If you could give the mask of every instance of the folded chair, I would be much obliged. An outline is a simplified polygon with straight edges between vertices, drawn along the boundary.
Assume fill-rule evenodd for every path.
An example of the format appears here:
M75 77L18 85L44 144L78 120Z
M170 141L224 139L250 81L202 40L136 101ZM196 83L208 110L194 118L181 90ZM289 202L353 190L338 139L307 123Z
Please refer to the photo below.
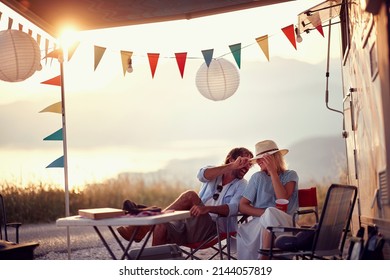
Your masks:
M354 186L346 185L332 184L328 189L323 208L317 225L312 228L284 227L269 227L267 228L272 234L271 248L267 249L259 249L260 253L269 257L270 259L275 258L288 258L295 257L305 259L342 259L343 250L350 225L352 214L356 200L357 194L357 188ZM282 233L290 233L288 236Z
M15 228L15 243L19 243L19 228L22 224L18 222L13 222L11 223L7 222L4 200L3 196L0 193L0 240L3 240L10 241L8 237L8 228L11 227Z
M35 242L21 243L19 245L19 228L22 224L18 222L9 223L7 220L5 206L3 197L0 193L0 260L16 260L20 259L22 260L33 259L34 257L33 250L40 244ZM11 227L15 228L15 242L12 242L9 240L7 228Z
M224 231L218 227L219 220L225 218L226 220L226 229L230 229L229 224L231 219L224 217L218 216L216 220L217 228L217 233L205 240L199 242L187 244L181 246L183 254L186 256L185 259L197 260L201 259L197 254L200 250L211 249L215 251L213 255L208 258L209 260L213 259L218 256L220 260L224 259L224 255L228 260L232 259L236 259L231 255L231 246L232 240L236 235L236 231L230 232L229 233ZM246 217L240 214L235 216L231 216L230 218L235 218L242 217L236 222L240 223L245 221ZM186 247L187 249L182 248Z
M300 189L298 191L298 203L299 207L297 211L293 214L293 226L296 227L296 223L300 217L300 216L307 215L309 214L314 215L315 221L317 224L319 219L318 210L317 191L317 187L310 187L312 188Z

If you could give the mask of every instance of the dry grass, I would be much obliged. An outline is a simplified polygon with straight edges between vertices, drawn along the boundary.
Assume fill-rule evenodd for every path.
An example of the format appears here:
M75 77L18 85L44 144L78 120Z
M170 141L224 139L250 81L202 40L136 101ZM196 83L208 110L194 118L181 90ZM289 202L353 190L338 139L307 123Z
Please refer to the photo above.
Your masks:
M179 182L169 182L159 179L146 181L142 176L135 176L133 177L120 177L99 183L88 184L83 189L71 189L69 192L70 214L76 216L78 209L87 208L108 207L121 208L124 200L128 199L141 204L165 207L175 199L179 194L188 189ZM41 184L38 185L30 184L26 186L19 186L9 183L3 183L0 187L0 192L3 196L5 201L8 221L18 221L24 223L35 223L52 222L65 215L65 191L57 186Z

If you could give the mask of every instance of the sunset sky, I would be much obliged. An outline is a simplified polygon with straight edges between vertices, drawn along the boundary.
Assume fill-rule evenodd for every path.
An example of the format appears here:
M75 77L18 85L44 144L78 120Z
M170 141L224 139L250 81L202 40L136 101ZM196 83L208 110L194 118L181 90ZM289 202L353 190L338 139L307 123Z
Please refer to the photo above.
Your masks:
M184 21L176 21L74 33L72 39L81 42L69 63L65 63L65 77L69 179L72 186L116 176L119 172L150 172L164 168L174 163L182 164L192 159L200 164L217 164L222 162L228 150L236 146L245 146L253 150L256 142L265 139L274 139L281 148L287 148L293 144L306 138L339 134L341 127L341 117L326 110L324 100L328 29L324 28L325 38L315 31L302 35L303 40L295 50L280 28L297 23L297 14L323 1L307 1L301 0L287 3ZM20 183L35 181L63 183L63 168L44 168L63 154L61 141L42 141L45 137L61 128L61 115L51 113L39 113L42 109L61 100L59 87L40 84L59 74L58 62L48 62L42 70L24 82L16 83L0 82L0 181L13 181ZM196 72L204 61L201 50L214 49L214 57L223 57L235 64L229 45L242 43L240 78L240 85L236 93L227 100L216 102L207 99L198 92L195 83ZM332 63L330 90L332 106L341 108L342 90L340 84L339 41L338 24L332 30ZM123 76L120 57L120 50L133 51L133 71ZM270 60L269 63L254 39L269 34ZM188 52L188 57L182 79L173 54L178 52ZM152 78L146 53L161 53L154 78ZM94 72L94 46L106 47L106 52ZM6 20L3 12L0 29L6 29Z

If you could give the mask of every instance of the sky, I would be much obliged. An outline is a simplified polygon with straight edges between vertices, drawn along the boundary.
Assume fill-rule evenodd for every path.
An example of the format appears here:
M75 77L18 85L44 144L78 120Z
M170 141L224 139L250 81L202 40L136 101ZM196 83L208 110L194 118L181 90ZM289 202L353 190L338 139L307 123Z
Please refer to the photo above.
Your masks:
M323 1L307 1L301 0L281 4L195 19L72 33L68 40L81 41L70 62L65 63L65 94L69 185L72 187L113 177L122 172L151 172L166 168L181 170L179 166L186 167L191 174L195 174L197 166L187 165L189 161L198 164L220 164L231 147L244 146L254 151L255 142L265 139L274 139L282 149L308 138L338 135L341 130L341 117L325 109L324 101L328 30L324 28L325 38L315 31L302 35L303 41L294 48L280 29L297 22L297 14ZM0 81L0 181L15 182L22 185L31 182L64 183L64 172L62 168L45 168L53 161L63 155L62 141L42 141L45 137L61 128L62 123L60 114L38 113L51 104L61 101L60 88L40 83L60 74L57 61L48 62L42 69L24 82L12 83ZM240 78L240 84L236 93L224 101L212 101L202 96L198 91L195 84L196 73L204 61L201 50L214 49L214 57L222 57L236 64L228 46L237 43L242 43ZM342 93L340 72L338 24L332 31L330 97L331 106L341 108ZM119 52L123 50L133 51L133 72L123 75ZM270 61L266 59L254 38L269 35ZM188 52L183 79L180 75L174 56L178 52ZM152 78L146 53L161 53L154 78ZM107 48L98 66L94 70L94 45ZM4 12L0 29L6 29Z

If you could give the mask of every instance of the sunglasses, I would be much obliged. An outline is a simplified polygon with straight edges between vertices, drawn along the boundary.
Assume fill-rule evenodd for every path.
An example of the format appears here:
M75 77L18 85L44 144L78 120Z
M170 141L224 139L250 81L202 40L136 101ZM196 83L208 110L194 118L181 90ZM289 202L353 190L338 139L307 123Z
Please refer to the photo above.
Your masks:
M218 185L217 188L217 193L214 193L213 195L213 199L216 200L219 198L220 193L222 190L223 186L222 185Z

